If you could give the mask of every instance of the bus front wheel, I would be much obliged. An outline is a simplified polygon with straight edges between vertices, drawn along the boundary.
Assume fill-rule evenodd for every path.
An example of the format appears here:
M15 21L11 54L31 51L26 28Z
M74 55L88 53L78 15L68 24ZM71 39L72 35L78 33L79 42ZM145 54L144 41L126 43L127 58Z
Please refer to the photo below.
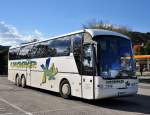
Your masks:
M71 93L71 88L69 82L67 80L63 80L60 85L60 93L62 97L66 99L70 97Z

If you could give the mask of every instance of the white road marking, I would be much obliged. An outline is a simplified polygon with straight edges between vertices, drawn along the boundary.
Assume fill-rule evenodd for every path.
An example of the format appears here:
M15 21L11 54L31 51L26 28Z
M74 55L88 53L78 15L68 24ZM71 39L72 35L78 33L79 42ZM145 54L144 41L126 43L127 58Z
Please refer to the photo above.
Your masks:
M0 112L6 111L5 110L5 108L1 107L0 108Z
M0 114L1 115L13 115L13 113L2 113L4 114Z
M17 106L11 103L4 99L0 98L0 102L1 101L7 104L20 111L28 115L34 115L32 113L28 112Z

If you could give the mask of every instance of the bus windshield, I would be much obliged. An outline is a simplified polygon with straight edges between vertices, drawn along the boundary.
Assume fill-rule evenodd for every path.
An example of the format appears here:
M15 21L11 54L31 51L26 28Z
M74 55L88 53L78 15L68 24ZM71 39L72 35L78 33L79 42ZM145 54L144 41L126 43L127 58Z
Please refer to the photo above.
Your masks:
M104 78L124 78L133 77L135 72L135 66L133 58L133 54L131 45L131 41L129 39L113 36L99 36L101 37L96 37L97 47L97 51L98 59L97 57L98 63L98 74Z

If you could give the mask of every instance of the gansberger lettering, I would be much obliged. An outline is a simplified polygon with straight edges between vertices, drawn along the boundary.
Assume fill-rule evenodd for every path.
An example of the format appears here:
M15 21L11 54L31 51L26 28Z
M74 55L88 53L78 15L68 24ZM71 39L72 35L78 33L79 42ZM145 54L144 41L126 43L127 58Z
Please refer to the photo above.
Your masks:
M108 80L107 79L106 84L111 84L120 83L124 83L124 80Z
M30 68L28 67L33 68L37 68L37 62L35 61L19 61L15 62L11 62L10 65L12 68Z

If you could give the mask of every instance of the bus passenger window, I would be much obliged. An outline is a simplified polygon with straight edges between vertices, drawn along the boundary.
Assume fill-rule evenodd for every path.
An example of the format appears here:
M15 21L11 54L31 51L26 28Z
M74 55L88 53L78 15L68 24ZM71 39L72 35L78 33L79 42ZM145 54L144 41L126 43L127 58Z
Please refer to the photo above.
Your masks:
M12 48L14 49L10 49L9 54L9 60L13 60L18 59L18 56L20 48Z
M30 51L30 53L29 54L31 59L34 58L36 58L37 46L35 44Z
M29 45L21 47L21 49L19 53L19 58L22 59L28 59L29 57L29 52L31 51L32 47L32 45Z
M37 46L37 50L38 49L36 53L36 57L39 58L47 57L48 45L47 45L43 43L44 44L40 44Z
M60 38L52 40L49 41L48 50L48 55L52 57L65 56L69 56L70 55L70 51L71 43L70 37L62 37L64 38Z

